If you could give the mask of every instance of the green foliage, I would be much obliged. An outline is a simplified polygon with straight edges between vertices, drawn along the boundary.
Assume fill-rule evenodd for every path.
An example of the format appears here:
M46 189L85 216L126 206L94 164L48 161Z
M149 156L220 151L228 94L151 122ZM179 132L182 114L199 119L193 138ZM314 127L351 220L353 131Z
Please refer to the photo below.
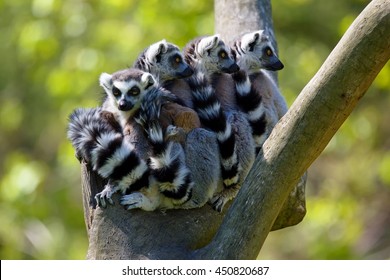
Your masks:
M140 0L81 1L37 0L31 1L2 0L0 6L0 166L0 259L84 259L88 244L83 217L80 181L80 169L72 148L66 138L67 118L74 108L97 106L101 91L97 83L100 72L112 72L131 65L137 55L148 45L164 38L182 47L194 36L213 33L213 2L208 0L197 1L187 0L174 1ZM365 258L390 257L390 247L388 235L390 186L390 144L389 111L390 68L387 64L365 98L332 141L323 155L311 168L308 186L308 216L297 227L270 234L260 258ZM281 88L290 104L318 69L346 29L368 1L350 0L343 1L273 0L274 23L281 57L286 67L279 75Z

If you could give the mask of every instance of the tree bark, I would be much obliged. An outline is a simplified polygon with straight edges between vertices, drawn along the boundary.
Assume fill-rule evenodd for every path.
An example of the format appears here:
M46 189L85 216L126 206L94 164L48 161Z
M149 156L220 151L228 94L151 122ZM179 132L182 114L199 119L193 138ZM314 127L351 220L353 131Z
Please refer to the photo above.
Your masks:
M239 36L244 33L262 29L266 31L270 37L272 43L276 52L278 53L277 43L273 26L272 13L271 0L240 0L236 1L224 0L214 0L215 12L215 32L221 35L222 38L228 42L234 41ZM278 81L277 76L277 72L269 72L277 84Z
M264 146L263 153L258 156L254 165L236 199L225 213L217 213L208 206L191 210L175 210L163 212L127 211L118 204L118 195L114 196L116 204L105 209L96 208L93 196L102 189L103 182L83 163L83 192L85 207L85 215L89 238L89 248L87 258L92 259L254 259L258 254L281 209L283 203L304 172L318 156L360 99L390 56L390 39L387 33L390 29L389 4L387 0L373 0L350 28L316 75L306 87L288 112L278 124ZM266 1L242 1L246 3L270 3ZM285 218L292 214L287 212Z
M304 172L319 155L362 97L379 72L390 58L390 5L388 0L373 0L364 10L354 22L311 81L303 90L288 112L277 125L263 147L263 153L259 155L243 186L226 215L216 235L209 245L198 250L195 254L198 259L251 259L256 258L278 214L283 202Z
M261 29L266 30L270 35L275 46L276 46L276 43L273 26L271 4L270 0L241 0L237 1L223 0L214 0L215 12L215 27L216 33L220 34L222 38L223 38L229 42L238 36L244 33Z

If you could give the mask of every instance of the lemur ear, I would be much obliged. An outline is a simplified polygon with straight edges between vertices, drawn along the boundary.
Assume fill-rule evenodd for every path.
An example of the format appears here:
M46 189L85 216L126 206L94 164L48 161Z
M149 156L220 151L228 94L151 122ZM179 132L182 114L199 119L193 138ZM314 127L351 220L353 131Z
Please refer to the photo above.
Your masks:
M161 54L166 53L168 49L168 45L165 39L151 45L148 49L146 55L147 59L152 62L159 62L159 56L160 58Z
M106 90L110 90L112 87L112 75L111 75L107 73L102 73L99 78L100 86L101 86Z
M149 73L145 72L146 73L142 74L141 79L141 83L146 91L146 89L147 89L151 86L155 85L156 83L156 81L154 77Z
M253 51L255 45L258 43L259 39L263 33L263 30L260 30L255 32L249 33L247 34L242 37L241 44L242 49L246 51Z
M216 47L218 44L220 40L220 35L216 34L216 35L206 37L200 40L197 46L197 48L196 50L199 55L202 56L207 52Z

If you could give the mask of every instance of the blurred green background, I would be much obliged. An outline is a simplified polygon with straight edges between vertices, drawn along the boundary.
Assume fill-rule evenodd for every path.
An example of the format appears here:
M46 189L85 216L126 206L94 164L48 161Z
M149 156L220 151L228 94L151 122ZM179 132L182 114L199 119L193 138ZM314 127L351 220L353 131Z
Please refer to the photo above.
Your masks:
M195 36L214 33L213 0L144 1L108 0L104 1L82 0L36 0L32 1L12 0L0 0L0 259L85 259L88 243L83 217L79 164L66 137L67 117L75 107L90 107L98 104L101 91L97 83L100 72L113 72L131 65L137 55L148 45L164 38L182 47ZM271 233L258 257L262 259L373 259L390 258L390 84L390 67L389 62L379 75L366 95L321 156L310 169L307 187L307 217L297 226ZM353 20L370 1L364 0L325 1L305 0L273 0L272 4L275 29L281 59L286 67L279 75L280 87L290 105L318 69Z

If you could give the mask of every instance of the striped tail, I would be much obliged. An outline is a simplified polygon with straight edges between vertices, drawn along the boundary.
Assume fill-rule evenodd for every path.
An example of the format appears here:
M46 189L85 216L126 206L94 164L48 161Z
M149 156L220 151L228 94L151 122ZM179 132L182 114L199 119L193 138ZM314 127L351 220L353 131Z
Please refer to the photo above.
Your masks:
M266 127L267 123L264 105L262 101L261 95L256 91L251 82L250 78L245 71L241 70L231 75L235 82L236 92L236 99L239 107L246 115L252 130L253 139L255 140L256 154L261 150L263 144L267 137L266 134Z
M98 136L104 134L113 132L109 125L105 122L101 120L101 112L100 108L87 109L81 108L77 108L69 117L69 123L67 132L67 136L70 141L75 149L77 158L82 159L88 162L91 162L91 152L96 146L96 140Z
M98 174L103 178L110 179L115 187L123 193L133 191L149 185L149 169L147 163L138 156L132 144L124 140L122 134L116 131L106 122L101 117L102 110L98 109L77 109L69 116L68 136L78 155L87 161Z
M159 121L151 121L149 124L148 134L150 143L152 148L152 153L150 157L150 166L152 174L158 185L161 193L165 196L174 200L174 205L179 205L184 203L191 199L192 191L194 183L193 183L190 172L185 163L185 159L184 152L181 145L173 143L172 141L165 141L165 137Z
M236 148L235 136L232 130L232 126L228 121L213 88L203 73L198 72L187 80L192 92L193 103L196 110L203 125L212 131L216 133L220 154L223 184L225 188L230 188L235 186L239 181L239 176L240 166L238 160Z

